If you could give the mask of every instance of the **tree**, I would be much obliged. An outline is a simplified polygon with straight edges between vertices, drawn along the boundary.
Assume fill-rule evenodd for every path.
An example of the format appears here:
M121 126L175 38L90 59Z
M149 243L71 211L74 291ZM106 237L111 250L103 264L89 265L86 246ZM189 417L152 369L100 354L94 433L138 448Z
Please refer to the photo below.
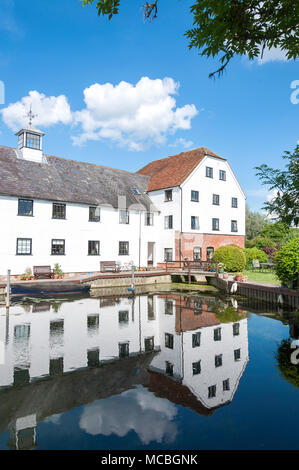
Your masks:
M247 240L251 240L260 235L263 229L269 222L264 215L258 212L251 212L248 205L246 205L246 238Z
M271 240L275 243L281 243L283 239L287 236L290 230L288 226L287 226L282 222L277 222L273 223L270 223L264 226L261 233L261 236L265 238L269 238Z
M284 51L288 59L296 59L299 55L299 3L293 0L206 0L194 0L194 4L190 8L193 19L193 27L184 34L189 40L189 48L197 48L201 56L212 57L220 55L220 67L215 71L210 73L210 77L221 74L232 58L237 55L246 56L251 60L263 54L266 48L279 48ZM110 19L119 12L121 0L82 0L83 6L95 4L99 15L107 15ZM156 0L152 2L144 2L144 19L152 19L157 17L158 5L164 5Z
M283 156L283 158L288 160L285 170L274 169L265 164L264 164L254 169L258 170L257 174L264 185L268 185L270 190L276 190L276 194L272 200L264 203L264 209L266 210L280 221L289 226L293 224L298 227L299 223L299 145L297 145L292 155L288 150Z

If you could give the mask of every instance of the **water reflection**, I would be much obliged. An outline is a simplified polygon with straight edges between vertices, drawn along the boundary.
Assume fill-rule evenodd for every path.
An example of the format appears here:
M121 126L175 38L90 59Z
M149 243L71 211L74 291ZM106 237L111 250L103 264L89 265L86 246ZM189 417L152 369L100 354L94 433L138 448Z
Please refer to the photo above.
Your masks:
M232 401L248 360L248 338L246 312L213 297L170 294L126 298L86 298L74 301L18 304L11 308L9 317L0 309L0 341L3 345L0 369L0 433L10 430L9 447L17 449L32 448L36 446L36 427L40 421L59 425L63 413L84 405L78 424L81 430L91 435L116 436L123 437L133 430L145 446L152 442L174 442L178 433L176 418L179 409L174 405L180 405L206 416L213 414L216 409Z

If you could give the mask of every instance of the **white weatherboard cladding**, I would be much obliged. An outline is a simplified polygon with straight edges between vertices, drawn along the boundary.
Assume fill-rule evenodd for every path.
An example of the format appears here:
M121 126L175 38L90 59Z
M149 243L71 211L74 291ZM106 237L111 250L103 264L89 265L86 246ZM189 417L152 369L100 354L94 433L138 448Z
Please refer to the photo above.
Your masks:
M139 266L139 230L141 226L141 240L140 263L143 266L147 265L147 248L148 242L154 242L158 239L157 234L157 220L158 216L154 215L154 226L146 226L144 212L130 211L130 221L128 225L119 223L119 211L110 207L101 207L101 222L89 222L89 205L66 203L66 220L57 220L52 218L52 201L34 200L33 217L18 216L18 197L0 196L1 227L0 232L1 241L0 248L0 275L6 274L8 268L15 274L22 274L27 267L32 267L36 265L53 265L59 262L64 272L86 272L99 271L100 261L107 261L114 260L123 263L133 261L135 265ZM17 238L32 238L32 256L16 255L16 248ZM65 255L51 256L51 239L60 239L65 240ZM100 241L100 256L88 256L88 241ZM129 241L129 256L119 255L119 241Z
M201 233L225 235L245 235L245 198L244 194L235 178L227 161L211 157L206 157L198 166L182 185L183 199L183 232ZM195 216L199 217L199 230L191 230L191 216ZM191 190L199 191L199 202L191 202ZM219 231L212 231L212 218L219 218ZM238 233L231 232L231 220L237 220L238 224ZM220 202L219 206L212 204L213 200L213 194L220 195ZM206 167L213 167L213 178L206 177ZM226 170L226 181L219 180L219 170ZM238 208L232 208L232 197L238 198Z

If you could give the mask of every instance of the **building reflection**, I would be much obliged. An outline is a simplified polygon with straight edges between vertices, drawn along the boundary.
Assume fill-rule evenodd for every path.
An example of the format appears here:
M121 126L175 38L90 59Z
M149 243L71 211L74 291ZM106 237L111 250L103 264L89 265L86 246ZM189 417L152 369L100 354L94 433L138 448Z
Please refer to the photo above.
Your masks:
M60 415L77 407L95 402L100 410L99 401L125 394L133 399L136 388L141 387L146 391L147 401L165 398L172 404L186 406L203 415L209 416L219 407L232 401L248 360L248 342L246 313L213 297L169 294L142 296L131 298L85 298L74 301L17 304L11 308L9 317L0 308L0 341L3 345L0 361L0 433L10 430L9 447L13 449L33 449L36 445L36 428L41 421L49 420L53 416ZM167 426L168 434L175 433L174 429ZM89 429L85 416L84 429Z

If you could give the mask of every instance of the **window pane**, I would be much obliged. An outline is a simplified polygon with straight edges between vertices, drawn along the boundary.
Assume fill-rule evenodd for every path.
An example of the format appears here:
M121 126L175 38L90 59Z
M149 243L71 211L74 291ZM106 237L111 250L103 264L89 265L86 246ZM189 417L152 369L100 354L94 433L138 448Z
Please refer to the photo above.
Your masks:
M65 253L65 240L52 240L52 247L51 254L54 255L64 255Z
M233 323L233 335L235 336L239 335L240 328L240 324L239 323L235 323L234 325Z
M212 247L208 247L207 250L207 259L210 260L212 259L214 252L214 248Z
M238 230L237 221L233 220L231 222L231 231L234 232L238 232Z
M232 200L232 206L233 208L237 208L238 206L238 199L233 197Z
M100 242L98 241L88 241L88 255L99 255L100 253Z
M165 199L166 203L168 201L172 201L172 190L165 190Z
M192 364L192 368L193 374L194 375L200 374L201 370L201 361L197 361Z
M149 337L151 338L145 338L144 342L145 346L145 351L150 351L154 350L154 337Z
M168 349L173 349L173 344L174 338L172 334L165 333L165 347L170 348Z
M153 224L153 213L149 212L146 212L145 215L145 225L148 226L152 226Z
M174 368L173 364L167 361L166 361L165 365L165 369L166 375L173 376L173 366Z
M201 260L202 254L202 252L201 247L194 247L193 252L193 259L196 260Z
M216 328L218 329L214 329L214 341L221 341L221 328Z
M164 251L164 260L167 261L172 261L173 259L173 250L170 248L165 248Z
M119 215L119 223L122 224L129 224L129 211L125 210L120 210Z
M213 205L219 205L220 203L220 196L216 194L213 194Z
M196 230L200 229L199 228L199 218L194 216L191 216L191 229Z
M196 202L200 201L199 200L199 192L197 191L191 190L191 201Z
M21 238L17 239L17 254L20 255L31 255L32 251L32 239L19 239Z
M18 215L25 216L32 216L33 214L33 200L21 199L19 199L18 204Z
M129 242L124 241L120 241L122 242L119 242L119 255L129 255Z
M215 367L219 367L222 366L222 354L220 355L216 355L215 358Z
M201 333L199 332L192 335L192 346L193 348L201 346L200 345L200 341Z
M213 218L212 221L212 228L213 230L217 230L218 232L219 228L219 219Z
M208 387L208 398L212 398L216 397L216 385L215 385Z
M89 221L95 222L99 222L100 220L100 207L89 207Z
M219 179L225 181L226 181L226 171L220 170L219 173Z
M129 356L129 343L120 343L119 346L119 357L121 358Z
M210 167L206 167L206 177L213 178L213 168Z
M66 206L65 204L61 204L53 203L53 218L56 219L65 219L66 215Z
M40 136L33 134L27 132L26 135L26 147L27 147L40 150Z

